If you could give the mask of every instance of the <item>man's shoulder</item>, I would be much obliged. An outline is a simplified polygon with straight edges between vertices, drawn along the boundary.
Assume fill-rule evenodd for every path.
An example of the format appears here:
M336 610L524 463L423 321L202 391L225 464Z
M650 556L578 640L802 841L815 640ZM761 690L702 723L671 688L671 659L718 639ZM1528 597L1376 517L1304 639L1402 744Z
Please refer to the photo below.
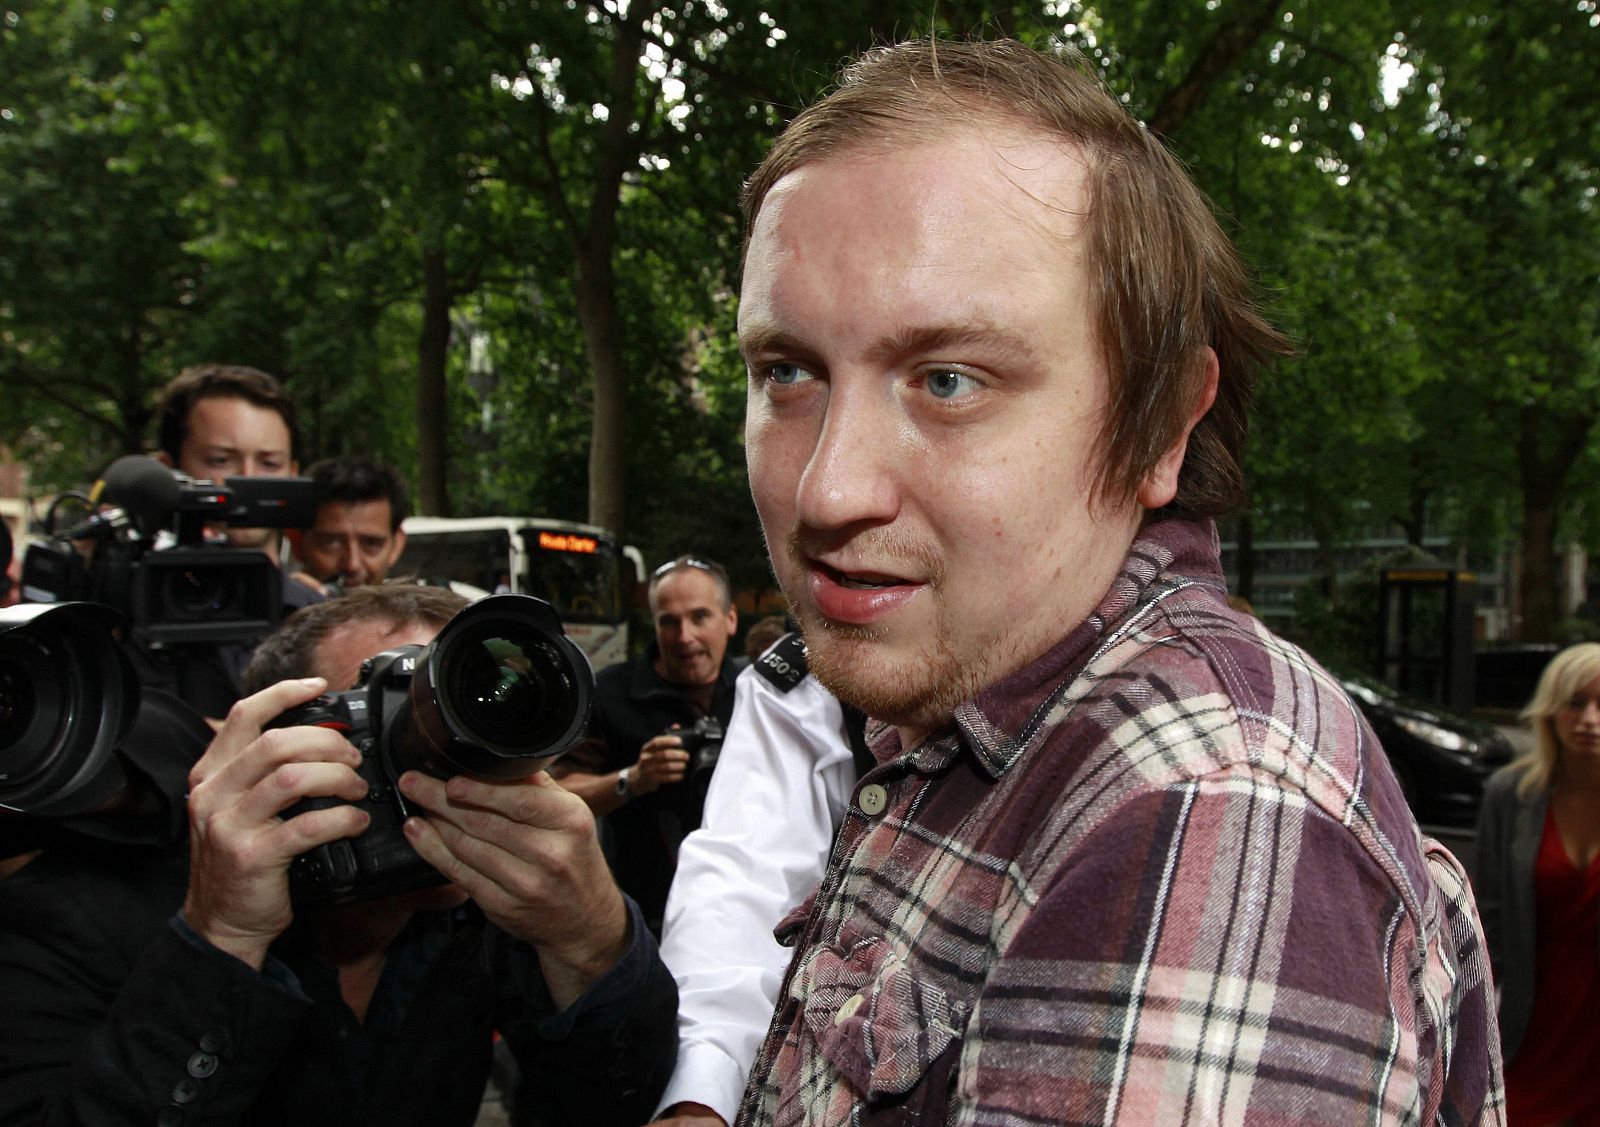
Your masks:
M1087 711L1104 731L1108 748L1154 785L1245 774L1268 786L1294 792L1341 819L1383 754L1376 738L1336 678L1300 647L1275 635L1257 619L1227 607L1214 590L1189 590L1179 583L1110 634L1065 696L1081 696L1073 707Z

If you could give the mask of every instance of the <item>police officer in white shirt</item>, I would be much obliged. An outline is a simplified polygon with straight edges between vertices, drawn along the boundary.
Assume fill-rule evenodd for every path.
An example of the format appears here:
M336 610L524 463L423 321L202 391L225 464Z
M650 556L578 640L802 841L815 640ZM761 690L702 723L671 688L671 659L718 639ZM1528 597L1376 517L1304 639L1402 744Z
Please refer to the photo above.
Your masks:
M775 941L772 928L815 889L865 756L858 716L848 721L841 704L806 672L804 642L796 632L779 640L737 678L735 706L706 801L702 826L684 840L667 904L660 952L679 986L679 1057L660 1112L687 1124L732 1122L750 1069L770 1021L792 952Z

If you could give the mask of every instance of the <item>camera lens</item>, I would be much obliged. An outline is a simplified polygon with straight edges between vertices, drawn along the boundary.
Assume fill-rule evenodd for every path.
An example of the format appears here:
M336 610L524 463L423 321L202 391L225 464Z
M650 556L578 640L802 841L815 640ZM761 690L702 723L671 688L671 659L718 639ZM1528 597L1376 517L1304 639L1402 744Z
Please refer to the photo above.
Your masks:
M224 569L205 569L185 568L169 572L165 579L164 604L175 614L185 618L200 618L225 612L235 605L238 599L238 586L234 576Z
M400 771L412 766L443 777L461 771L491 778L518 778L537 768L537 760L564 751L581 733L588 717L593 679L585 656L563 635L558 618L548 604L531 596L508 594L485 598L461 611L417 659L404 722L396 726L395 765Z
M564 668L559 653L528 630L488 623L460 640L441 665L442 688L466 738L492 745L541 744L569 721L573 695L571 670Z
M0 657L0 749L8 748L19 740L22 733L29 726L37 707L36 694L17 662Z
M0 638L0 779L21 781L33 777L57 743L59 732L65 717L60 706L58 687L69 672L63 668L60 652L41 639L8 635Z
M71 814L94 808L121 778L112 760L112 750L138 705L138 684L111 637L111 628L120 617L108 608L76 603L48 605L31 604L0 609L0 805L31 814Z

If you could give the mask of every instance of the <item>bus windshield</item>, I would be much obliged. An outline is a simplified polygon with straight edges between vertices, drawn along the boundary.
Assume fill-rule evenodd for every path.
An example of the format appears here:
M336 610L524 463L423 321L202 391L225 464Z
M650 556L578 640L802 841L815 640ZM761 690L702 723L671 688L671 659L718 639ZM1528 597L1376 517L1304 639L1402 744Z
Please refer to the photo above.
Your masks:
M551 602L564 622L591 623L616 623L627 617L620 578L618 551L612 542L592 535L525 528L520 531L528 563L520 584L520 590Z
M582 533L525 527L516 532L522 551L513 554L512 532L504 528L409 531L405 550L394 570L397 575L411 575L431 584L464 583L488 593L510 590L533 595L550 602L565 623L621 623L627 616L618 549L609 539ZM525 562L516 576L517 555Z
M409 533L404 551L393 569L396 575L413 576L433 585L444 585L450 582L466 584L490 593L508 588L510 576L510 533L502 529L454 530L447 533Z

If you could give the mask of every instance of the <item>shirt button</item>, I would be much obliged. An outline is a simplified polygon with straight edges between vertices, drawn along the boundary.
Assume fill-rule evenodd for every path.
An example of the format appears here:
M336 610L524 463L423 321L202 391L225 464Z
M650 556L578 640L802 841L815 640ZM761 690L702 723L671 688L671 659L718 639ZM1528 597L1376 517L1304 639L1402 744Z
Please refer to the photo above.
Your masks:
M230 1038L226 1030L219 1027L210 1029L203 1033L199 1042L200 1048L208 1053L226 1053L230 1043Z
M185 1105L194 1101L200 1095L200 1085L196 1080L185 1077L178 1082L172 1091L171 1096L174 1103L180 1105Z
M886 808L888 799L887 792L883 786L876 784L869 784L861 789L858 799L859 808L869 817L878 815Z
M860 993L856 993L849 998L840 1006L835 1015L834 1020L835 1025L842 1024L858 1012L864 1002L864 996Z
M182 1108L169 1105L161 1109L157 1116L156 1121L158 1127L179 1127L184 1121L184 1112Z
M198 1052L191 1056L187 1063L187 1070L190 1076L199 1079L205 1079L214 1074L218 1066L218 1059L215 1055L204 1052Z

